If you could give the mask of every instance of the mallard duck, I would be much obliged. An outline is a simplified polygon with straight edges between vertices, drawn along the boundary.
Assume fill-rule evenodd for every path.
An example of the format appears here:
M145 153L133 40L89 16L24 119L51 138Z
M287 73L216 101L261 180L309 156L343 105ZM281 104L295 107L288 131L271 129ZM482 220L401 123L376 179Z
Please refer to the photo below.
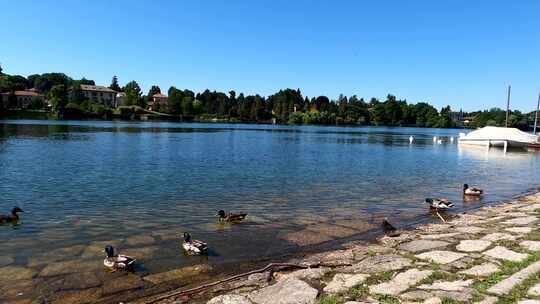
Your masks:
M197 240L193 240L188 232L185 232L183 236L184 240L182 246L183 248L186 252L187 253L191 255L199 255L207 253L208 249L208 248L207 244L201 241Z
M463 187L463 194L465 195L476 196L480 196L483 194L483 190L479 188L471 187L470 188L468 184L464 184Z
M220 221L229 222L236 222L241 221L245 219L247 215L247 213L232 213L226 214L224 210L219 210L216 216L218 216Z
M24 212L21 208L17 207L15 207L11 210L11 214L9 215L1 215L0 213L0 223L13 223L19 221L19 217L18 213Z
M114 253L114 249L111 245L105 246L106 257L103 262L104 266L113 270L127 270L132 269L136 260L134 258L124 255L117 255Z
M426 198L425 201L428 205L429 204L430 209L438 211L441 210L445 210L454 207L454 204L446 199L432 198Z
M382 222L383 231L384 230L386 235L392 237L399 236L400 234L394 226L389 222L387 218L384 218Z

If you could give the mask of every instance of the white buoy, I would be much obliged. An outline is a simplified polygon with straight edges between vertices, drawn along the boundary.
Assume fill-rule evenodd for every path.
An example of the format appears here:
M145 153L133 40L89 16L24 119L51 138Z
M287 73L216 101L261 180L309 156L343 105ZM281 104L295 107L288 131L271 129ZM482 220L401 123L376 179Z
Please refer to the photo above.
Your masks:
M437 138L435 135L433 138L433 142L437 142Z
M414 140L413 136L410 136L409 139L409 143L412 144Z
M454 138L452 135L450 138L450 142L453 143L454 142Z

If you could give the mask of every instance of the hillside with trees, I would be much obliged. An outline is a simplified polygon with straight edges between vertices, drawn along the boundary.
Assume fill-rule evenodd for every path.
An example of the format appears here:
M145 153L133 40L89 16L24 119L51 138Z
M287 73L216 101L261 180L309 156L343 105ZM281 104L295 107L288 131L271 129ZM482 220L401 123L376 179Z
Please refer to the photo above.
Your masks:
M488 125L495 126L505 126L505 111L495 108L488 110L469 113L455 112L448 106L439 110L426 102L411 103L390 94L383 100L375 98L366 99L353 95L349 97L341 95L334 99L324 96L305 97L300 90L287 88L265 97L259 94L247 95L232 90L227 93L208 90L197 93L188 89L180 89L174 86L166 91L168 99L166 104L155 104L151 110L168 114L186 121L221 121L255 123L347 125L408 126L442 128L463 127L463 118L468 118L471 122L466 126L475 128ZM126 113L147 108L154 94L163 93L159 86L153 85L145 96L137 82L133 80L120 87L117 75L112 78L109 88L125 94L124 106L117 110L110 105L99 104L85 98L80 90L80 85L95 85L94 81L86 78L74 79L63 73L48 73L25 76L4 74L0 68L0 93L7 93L20 90L35 89L44 94L50 106L50 110L62 117L70 116L110 118L113 113ZM525 114L518 111L511 111L509 125L528 131L534 120L533 112ZM44 103L34 105L35 108L47 108ZM0 115L7 110L0 107Z

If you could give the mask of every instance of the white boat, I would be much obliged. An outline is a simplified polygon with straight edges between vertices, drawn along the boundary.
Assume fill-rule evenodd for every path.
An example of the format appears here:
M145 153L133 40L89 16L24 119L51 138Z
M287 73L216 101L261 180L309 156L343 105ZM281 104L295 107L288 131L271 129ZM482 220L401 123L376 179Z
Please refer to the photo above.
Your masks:
M538 144L539 135L530 134L522 131L516 128L508 128L488 126L468 133L469 134L461 133L458 139L458 144L469 145L477 145L489 147L526 147L531 144Z

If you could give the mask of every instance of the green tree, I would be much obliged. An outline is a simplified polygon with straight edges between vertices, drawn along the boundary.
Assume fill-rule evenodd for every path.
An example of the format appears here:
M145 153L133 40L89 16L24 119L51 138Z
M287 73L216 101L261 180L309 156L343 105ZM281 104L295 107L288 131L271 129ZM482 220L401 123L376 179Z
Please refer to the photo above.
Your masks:
M190 116L193 115L193 101L192 97L188 96L184 96L182 99L181 106L183 116L184 115Z
M115 74L115 76L113 76L111 83L109 87L111 89L117 92L121 92L122 90L118 83L118 78Z
M85 99L84 95L81 89L81 84L77 82L75 82L72 86L70 91L69 94L69 102L74 103L80 105Z
M41 97L33 96L30 103L28 106L28 109L39 110L43 109L45 108L45 104L42 98Z
M148 99L151 100L155 94L161 94L161 91L159 87L160 86L154 85L149 89L149 91L147 95Z
M123 91L125 94L125 104L128 105L132 105L143 106L142 93L141 89L137 82L136 81L132 81L128 83L123 87Z
M51 102L53 109L53 111L61 113L64 109L68 103L67 92L65 85L56 85L51 88L51 89L48 95L49 95L49 99Z
M167 111L171 114L181 114L182 112L182 101L184 96L182 91L173 86L169 88L168 93L168 100Z

